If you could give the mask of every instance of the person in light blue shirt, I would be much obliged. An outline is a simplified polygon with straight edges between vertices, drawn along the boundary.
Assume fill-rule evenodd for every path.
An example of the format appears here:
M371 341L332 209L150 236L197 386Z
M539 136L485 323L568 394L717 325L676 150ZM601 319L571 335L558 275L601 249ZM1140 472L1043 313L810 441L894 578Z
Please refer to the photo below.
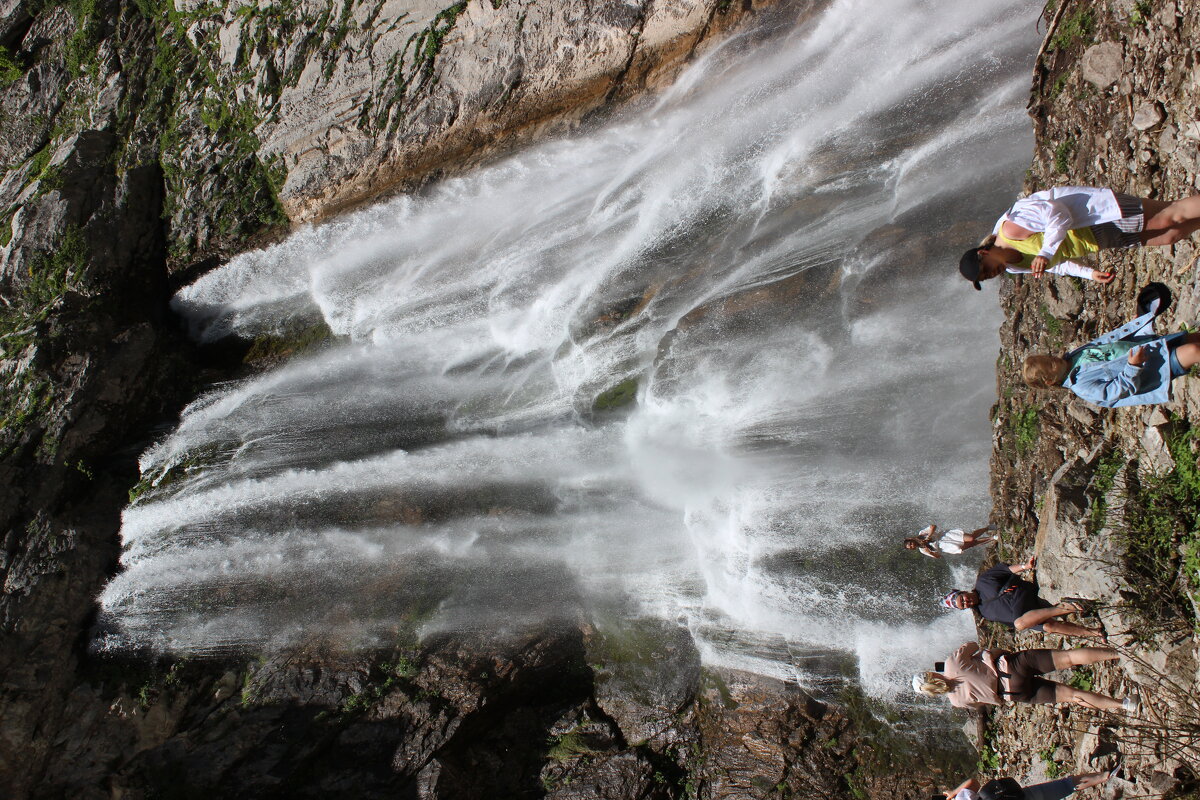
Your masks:
M1173 379L1187 373L1190 368L1200 363L1200 333L1181 332L1157 337L1152 330L1156 310L1151 310L1133 320L1062 356L1034 355L1027 357L1023 366L1023 377L1028 385L1035 388L1067 388L1085 401L1107 408L1165 403L1170 399L1170 384Z

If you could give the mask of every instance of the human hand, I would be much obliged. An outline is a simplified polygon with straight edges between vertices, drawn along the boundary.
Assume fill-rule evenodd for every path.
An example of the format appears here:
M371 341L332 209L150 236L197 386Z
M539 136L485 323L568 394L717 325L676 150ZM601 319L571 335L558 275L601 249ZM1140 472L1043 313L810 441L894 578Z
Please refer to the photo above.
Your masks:
M1112 282L1114 278L1114 273L1106 271L1093 270L1092 279L1097 282L1103 284L1108 284Z
M1036 556L1032 556L1023 564L1011 567L1009 568L1015 573L1022 573L1034 569L1036 562Z
M1045 257L1041 256L1036 256L1031 263L1031 269L1033 277L1040 278L1049 264L1049 260Z
M1128 355L1128 364L1135 366L1140 366L1146 363L1148 357L1145 350L1145 347L1137 347L1130 351Z

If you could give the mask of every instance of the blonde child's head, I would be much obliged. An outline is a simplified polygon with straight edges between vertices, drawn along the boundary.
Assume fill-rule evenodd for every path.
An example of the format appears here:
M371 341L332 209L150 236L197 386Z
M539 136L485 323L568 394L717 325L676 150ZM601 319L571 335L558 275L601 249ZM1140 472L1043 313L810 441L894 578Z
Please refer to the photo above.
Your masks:
M912 685L916 691L927 696L935 697L946 694L951 690L951 686L945 677L935 672L927 672L914 674Z
M1032 355L1025 359L1022 370L1023 378L1027 385L1034 388L1060 388L1070 368L1070 363L1061 357L1045 355Z

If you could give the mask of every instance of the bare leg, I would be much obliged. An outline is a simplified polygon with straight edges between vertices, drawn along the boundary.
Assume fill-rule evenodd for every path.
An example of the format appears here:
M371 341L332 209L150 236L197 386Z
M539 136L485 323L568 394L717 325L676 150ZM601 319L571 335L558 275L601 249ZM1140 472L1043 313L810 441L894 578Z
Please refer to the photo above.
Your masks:
M1124 710L1121 702L1109 697L1095 693L1056 683L1055 688L1055 703L1071 703L1096 710L1117 711Z
M1142 201L1145 224L1141 237L1142 243L1147 246L1162 246L1171 245L1187 237L1200 228L1200 194L1169 203L1146 199Z
M993 541L994 537L985 535L989 530L988 525L964 534L963 541L963 548L964 550L977 545L983 544L987 544Z
M1047 633L1081 638L1098 639L1105 639L1105 634L1101 628L1094 628L1059 620L1053 620L1043 623L1043 631Z
M1048 608L1036 609L1029 611L1017 618L1014 622L1015 629L1019 631L1042 625L1044 630L1049 633L1087 638L1102 638L1104 634L1101 629L1088 627L1055 619L1075 612L1074 606L1065 606L1061 604Z
M1200 363L1200 333L1193 333L1187 335L1179 346L1174 351L1177 359L1182 367L1186 370L1199 363Z
M1109 660L1114 660L1119 657L1117 651L1111 648L1103 647L1087 647L1068 650L1059 650L1051 652L1055 670L1059 670L1079 666L1083 666Z

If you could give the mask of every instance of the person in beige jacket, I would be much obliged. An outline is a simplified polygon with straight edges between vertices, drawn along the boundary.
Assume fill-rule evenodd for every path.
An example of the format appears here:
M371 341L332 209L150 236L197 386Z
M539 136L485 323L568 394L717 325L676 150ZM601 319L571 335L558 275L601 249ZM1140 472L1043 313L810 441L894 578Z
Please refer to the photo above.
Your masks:
M1049 672L1115 659L1119 656L1115 650L1105 647L1089 647L1067 650L1034 649L1015 652L981 649L976 642L967 642L948 658L942 671L918 673L913 676L913 689L928 696L946 696L954 707L971 708L1014 702L1045 704L1054 703L1070 703L1097 710L1135 712L1137 708L1137 699L1132 697L1120 700L1045 679L1042 675Z

